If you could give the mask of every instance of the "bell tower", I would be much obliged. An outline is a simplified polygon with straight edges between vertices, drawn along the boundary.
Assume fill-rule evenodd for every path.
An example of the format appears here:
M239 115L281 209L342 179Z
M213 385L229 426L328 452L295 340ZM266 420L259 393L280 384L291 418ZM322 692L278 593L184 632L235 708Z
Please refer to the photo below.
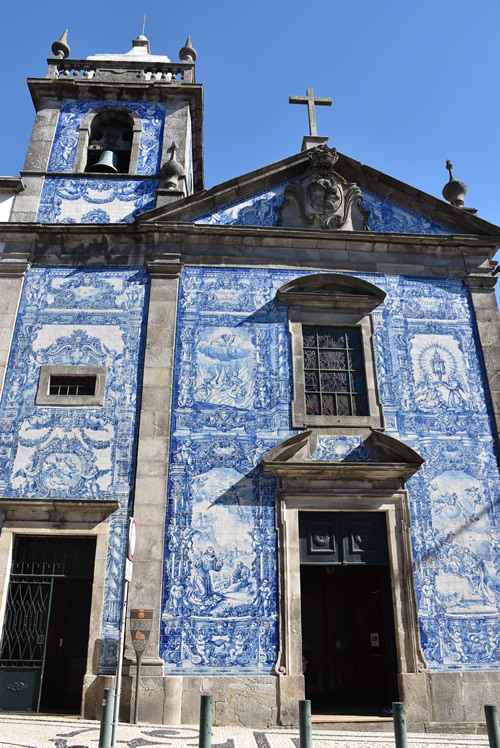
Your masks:
M203 154L202 147L203 89L195 80L195 63L197 55L189 37L179 53L180 62L174 64L166 55L151 55L149 40L142 34L132 41L132 48L125 54L96 54L83 60L71 59L66 30L59 41L54 42L45 78L27 79L36 112L36 117L23 169L21 174L25 188L16 198L11 220L20 222L61 223L129 223L140 213L179 199L203 188Z

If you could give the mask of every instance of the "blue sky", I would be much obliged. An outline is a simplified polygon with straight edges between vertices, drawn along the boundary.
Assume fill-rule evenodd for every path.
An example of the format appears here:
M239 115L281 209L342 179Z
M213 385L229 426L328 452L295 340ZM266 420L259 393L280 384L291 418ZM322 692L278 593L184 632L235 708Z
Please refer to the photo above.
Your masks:
M146 31L154 54L166 54L175 62L189 32L198 54L197 81L205 85L205 180L208 187L298 152L307 129L306 107L288 105L288 95L304 95L307 87L312 87L316 95L333 97L333 108L317 107L318 134L330 136L330 147L438 197L447 179L446 158L453 160L455 176L469 184L466 205L477 208L479 217L500 225L499 172L500 160L498 74L498 31L500 27L500 3L496 0L480 0L473 4L464 0L375 1L340 2L329 0L301 3L294 0L254 0L246 4L232 0L192 1L184 4L153 0L139 4L130 0L72 3L30 1L2 3L0 45L2 117L0 167L1 175L17 175L22 166L34 114L25 78L44 76L52 42L68 27L72 58L83 58L91 54L129 51L132 38L141 33L143 12L148 12Z

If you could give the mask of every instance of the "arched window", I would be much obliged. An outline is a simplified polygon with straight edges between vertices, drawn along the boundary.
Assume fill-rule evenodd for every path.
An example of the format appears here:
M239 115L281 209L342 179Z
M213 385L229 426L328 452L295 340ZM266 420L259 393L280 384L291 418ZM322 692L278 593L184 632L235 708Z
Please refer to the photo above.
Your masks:
M85 172L110 173L129 173L133 136L133 120L125 111L115 110L105 110L94 116L90 129Z

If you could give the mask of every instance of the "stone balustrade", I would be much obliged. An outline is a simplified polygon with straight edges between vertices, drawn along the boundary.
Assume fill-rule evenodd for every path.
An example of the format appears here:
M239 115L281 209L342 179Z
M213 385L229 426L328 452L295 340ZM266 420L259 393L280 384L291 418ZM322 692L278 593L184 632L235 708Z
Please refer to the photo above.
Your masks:
M143 61L85 60L49 58L46 78L57 79L90 80L101 82L116 82L145 81L167 83L195 83L195 63L171 63L159 62L145 65Z

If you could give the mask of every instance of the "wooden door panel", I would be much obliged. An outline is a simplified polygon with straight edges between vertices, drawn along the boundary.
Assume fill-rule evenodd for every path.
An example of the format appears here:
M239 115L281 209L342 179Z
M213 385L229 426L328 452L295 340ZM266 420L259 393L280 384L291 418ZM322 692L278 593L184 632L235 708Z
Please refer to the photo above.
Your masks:
M299 536L300 558L302 564L356 564L379 565L388 563L387 536L385 514L377 512L366 513L344 512L301 512L299 519Z
M45 674L42 691L41 708L45 710L57 709L79 711L83 679L85 674L92 585L92 580L60 579L55 581L48 636Z
M384 585L389 586L389 569L383 566L351 564L333 566L306 564L301 567L303 655L307 662L305 668L306 698L311 698L315 712L343 712L349 704L374 709L377 714L397 696L392 687L395 677L394 644L392 626L392 610L384 594Z

